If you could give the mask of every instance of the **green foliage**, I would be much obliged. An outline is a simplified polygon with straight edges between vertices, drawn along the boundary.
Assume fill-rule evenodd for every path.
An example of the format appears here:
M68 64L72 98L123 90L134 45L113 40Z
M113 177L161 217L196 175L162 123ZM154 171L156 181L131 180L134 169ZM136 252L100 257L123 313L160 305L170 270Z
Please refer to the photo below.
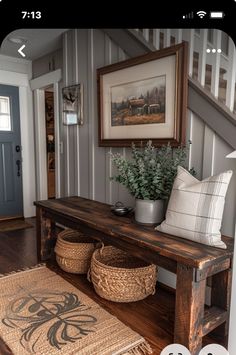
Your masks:
M110 178L125 186L134 198L155 200L160 199L168 199L171 192L172 187L177 171L178 165L185 167L188 150L189 149L183 146L173 149L169 144L160 148L156 148L152 145L152 141L148 141L145 147L138 148L132 143L132 159L128 160L118 153L114 154L110 153L112 162L117 169L117 175ZM189 171L194 174L194 170L192 169Z

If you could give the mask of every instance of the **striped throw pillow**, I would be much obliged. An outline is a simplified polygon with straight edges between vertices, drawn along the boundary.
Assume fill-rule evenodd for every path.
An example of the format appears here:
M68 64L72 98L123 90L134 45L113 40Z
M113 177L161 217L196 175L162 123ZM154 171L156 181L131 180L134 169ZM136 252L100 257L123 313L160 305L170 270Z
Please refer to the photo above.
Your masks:
M191 240L200 243L221 248L226 249L226 245L221 239L221 234L220 232L224 207L226 193L232 175L232 171L227 171L218 175L212 176L201 181L198 180L183 168L179 166L172 190L166 213L166 219L158 226L155 229L159 231Z

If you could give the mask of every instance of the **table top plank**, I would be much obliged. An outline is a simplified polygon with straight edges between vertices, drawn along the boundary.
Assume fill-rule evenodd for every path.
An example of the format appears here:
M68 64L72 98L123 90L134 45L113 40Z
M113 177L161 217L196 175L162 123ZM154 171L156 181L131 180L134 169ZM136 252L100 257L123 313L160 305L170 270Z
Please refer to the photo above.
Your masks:
M142 248L146 248L151 251L158 254L189 266L201 269L210 266L228 258L232 258L234 241L232 237L223 236L222 238L227 245L227 249L221 249L194 242L178 237L162 233L155 230L153 226L144 226L136 223L132 215L128 217L120 217L113 214L110 209L110 205L96 201L87 199L80 197L74 196L64 198L41 201L36 201L35 205L42 208L53 215L58 222L61 216L75 222L81 223L108 235L113 238L118 238L122 240L127 241L131 244L137 245Z

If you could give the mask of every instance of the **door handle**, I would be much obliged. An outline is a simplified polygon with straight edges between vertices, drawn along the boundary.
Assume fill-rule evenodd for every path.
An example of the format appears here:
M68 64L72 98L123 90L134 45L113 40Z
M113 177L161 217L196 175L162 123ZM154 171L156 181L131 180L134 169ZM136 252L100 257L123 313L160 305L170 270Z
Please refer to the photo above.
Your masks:
M21 174L20 173L21 165L21 161L20 160L16 160L17 170L17 175L19 178Z

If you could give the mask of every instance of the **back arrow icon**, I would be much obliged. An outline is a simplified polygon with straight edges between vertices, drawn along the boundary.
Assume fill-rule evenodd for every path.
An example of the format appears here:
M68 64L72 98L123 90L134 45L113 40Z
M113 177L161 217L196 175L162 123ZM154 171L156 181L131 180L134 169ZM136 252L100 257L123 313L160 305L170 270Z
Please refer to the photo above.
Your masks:
M23 54L23 50L26 46L27 45L22 45L18 50L19 54L23 57L25 57L26 56L24 52Z

